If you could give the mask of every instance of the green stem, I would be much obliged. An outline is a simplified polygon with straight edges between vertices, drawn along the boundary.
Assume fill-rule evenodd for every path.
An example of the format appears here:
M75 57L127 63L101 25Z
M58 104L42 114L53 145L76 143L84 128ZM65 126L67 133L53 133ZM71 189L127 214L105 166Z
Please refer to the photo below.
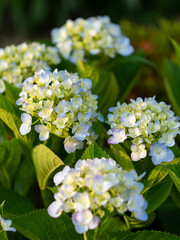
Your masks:
M98 234L98 228L99 227L95 228L94 233L93 240L97 240Z
M83 234L84 240L88 240L87 237L86 232Z
M129 229L131 228L128 220L126 216L124 216L124 219L127 226L127 230L131 230Z

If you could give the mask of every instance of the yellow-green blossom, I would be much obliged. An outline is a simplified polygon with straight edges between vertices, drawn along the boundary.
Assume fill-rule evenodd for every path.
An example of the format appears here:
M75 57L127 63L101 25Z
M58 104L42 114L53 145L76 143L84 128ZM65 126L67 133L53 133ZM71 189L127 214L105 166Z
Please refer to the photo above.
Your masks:
M138 177L137 173L133 170L129 172L124 170L112 159L101 158L103 159L94 158L93 160L89 159L85 160L78 160L73 169L68 166L54 176L54 182L57 187L57 193L54 194L55 201L48 206L48 211L49 215L56 218L60 216L63 211L68 212L73 212L72 216L72 220L78 233L82 233L86 232L90 229L95 229L99 224L101 219L107 211L115 211L120 214L124 213L128 210L133 213L136 218L142 221L147 221L147 215L145 211L147 207L147 202L141 194L144 187L142 183L138 182L144 175L144 174Z
M152 156L152 160L155 165L159 164L162 162L168 162L174 160L174 155L172 151L167 147L172 147L175 143L174 139L179 132L180 122L179 123L180 117L175 116L174 112L170 110L171 106L167 105L163 102L158 103L155 99L155 97L151 98L147 98L143 101L142 97L135 100L131 99L131 103L127 104L125 103L121 104L118 102L116 107L113 107L109 109L108 120L107 122L111 127L108 132L108 135L112 135L108 141L111 144L116 144L121 143L127 140L130 140L132 144L131 147L131 158L134 162L146 157L148 151L146 150L150 150L150 156Z
M39 134L40 141L43 141L49 138L49 133L57 134L60 137L65 138L64 145L67 152L73 152L77 149L83 148L83 141L86 140L89 144L96 135L92 128L92 124L96 119L103 120L101 114L97 112L97 96L92 94L90 89L91 89L92 84L90 79L79 78L78 74L71 74L66 71L56 71L52 72L41 69L40 71L36 72L34 76L26 79L23 84L22 90L16 103L21 106L21 110L25 112L21 117L23 123L20 128L21 135L25 135L31 131L32 117L37 118L35 129Z
M42 68L46 70L50 70L50 66L58 64L60 61L58 54L58 50L54 47L48 47L44 44L36 43L38 42L34 42L29 44L25 43L16 46L14 45L8 46L0 49L0 93L5 91L4 81L11 83L19 87L26 78L33 75L35 71L37 71Z
M129 55L133 52L133 48L130 44L129 39L123 35L121 31L120 26L111 22L109 16L99 17L91 17L87 19L78 18L75 21L69 20L66 21L65 25L60 28L56 28L52 30L51 35L52 33L52 42L55 43L61 54L64 58L69 60L75 64L78 60L84 61L88 56L93 55L105 55L109 57L114 58L118 54L125 56Z

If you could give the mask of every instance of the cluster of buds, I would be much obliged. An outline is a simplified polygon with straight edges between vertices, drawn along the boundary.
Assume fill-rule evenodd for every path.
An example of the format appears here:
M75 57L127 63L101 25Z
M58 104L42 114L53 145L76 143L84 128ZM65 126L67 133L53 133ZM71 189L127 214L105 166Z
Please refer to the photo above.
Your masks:
M172 147L175 143L174 139L178 133L180 135L180 126L179 117L175 116L174 112L170 110L171 106L167 105L163 102L158 103L155 99L155 97L151 98L145 98L145 101L141 98L137 98L136 101L131 99L131 103L127 104L125 103L121 104L118 102L116 107L113 107L108 110L112 113L108 114L108 122L112 128L108 131L108 135L112 135L108 141L111 144L115 144L122 143L126 140L130 140L132 144L131 147L131 158L133 161L137 161L146 157L147 155L147 150L151 150L149 154L152 158L152 162L156 165L162 162L168 162L174 160L174 153L167 147Z
M36 43L38 42L34 42L29 44L25 43L15 46L16 45L7 46L3 49L2 47L0 50L0 93L3 93L5 90L5 86L4 81L11 83L19 87L26 78L33 75L35 71L42 69L50 70L50 66L58 64L60 61L57 48L53 47L48 47L44 44Z
M137 182L145 175L138 176L134 170L128 172L124 170L112 159L101 158L103 159L94 158L93 160L88 159L86 160L78 160L73 169L68 166L54 176L54 182L57 187L57 193L54 194L55 201L48 207L48 211L49 215L56 218L60 216L62 212L72 212L72 221L78 233L84 233L90 229L95 229L100 223L100 219L104 217L106 213L115 211L115 213L123 214L129 210L138 219L142 221L147 221L147 215L145 211L147 207L147 202L140 193L141 193L144 187L143 183Z
M97 119L103 121L102 115L96 111L98 107L97 104L97 95L92 95L91 90L92 83L90 79L79 78L78 73L71 74L66 71L59 71L49 72L42 69L40 71L36 72L34 76L28 78L24 81L21 93L19 95L20 97L15 104L22 106L21 110L26 112L21 115L21 119L23 123L20 128L20 132L23 136L31 131L32 117L36 118L35 130L39 133L39 137L41 141L48 140L50 132L60 137L65 138L65 149L68 153L73 152L77 149L82 149L84 145L83 141L86 140L89 144L95 138L97 137L92 128L93 121Z
M66 59L74 63L75 63L79 60L84 61L88 57L94 55L103 56L105 55L111 58L113 58L118 54L125 56L129 55L133 52L133 48L130 44L130 42L128 38L122 34L121 30L119 25L111 23L110 19L107 15L103 17L93 17L86 19L79 18L74 21L68 19L65 25L60 28L56 28L52 30L51 35L52 33L52 42L56 45L59 50L61 55Z

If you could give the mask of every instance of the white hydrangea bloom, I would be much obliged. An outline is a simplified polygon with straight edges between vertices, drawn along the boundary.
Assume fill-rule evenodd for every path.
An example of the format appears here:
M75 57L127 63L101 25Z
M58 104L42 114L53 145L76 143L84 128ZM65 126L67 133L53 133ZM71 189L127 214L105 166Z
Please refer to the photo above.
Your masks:
M55 47L48 47L44 44L36 43L38 42L34 42L29 44L25 43L15 46L16 45L7 46L3 49L0 49L1 54L0 55L0 93L4 93L5 89L4 81L6 81L20 87L23 81L28 77L34 74L34 72L39 70L42 68L46 70L50 70L50 65L57 65L60 61L58 54L58 49Z
M175 138L180 132L180 117L174 116L174 112L170 110L170 106L162 102L158 103L155 99L155 97L151 98L146 98L143 100L142 98L138 98L135 100L131 99L131 103L127 104L125 103L121 104L118 102L116 107L112 107L109 109L108 120L107 122L111 127L106 134L111 135L108 141L109 144L113 144L122 143L127 140L131 141L131 158L133 161L137 161L146 157L148 152L150 151L149 155L152 157L152 160L155 165L159 164L162 162L172 161L174 158L172 151L167 147L172 147L175 143ZM160 150L161 154L159 152Z
M85 160L78 160L74 168L70 168L67 166L61 171L54 176L54 181L57 188L57 193L54 194L55 201L51 203L48 209L49 215L53 217L59 217L63 211L68 212L73 212L72 217L72 221L75 226L77 232L81 234L86 232L90 229L94 229L100 224L100 219L104 216L106 211L117 211L117 213L123 214L128 210L133 213L136 218L142 221L147 221L147 215L145 211L147 207L147 202L140 193L143 191L144 185L138 181L143 177L145 173L140 176L133 170L129 172L125 171L112 159L101 158L103 159L94 158L93 160L89 159Z
M78 60L85 61L86 57L93 55L105 55L111 57L109 58L114 58L118 54L125 56L132 54L134 50L130 43L129 39L123 35L121 31L120 26L111 22L108 16L100 17L91 17L87 19L78 18L75 21L69 20L66 21L65 25L60 28L56 28L51 31L52 38L52 42L56 45L59 50L60 54L66 59L74 63L76 63Z
M11 231L16 232L16 229L12 227L11 228L12 220L5 220L5 219L1 217L1 214L0 216L0 224L4 231Z
M174 155L172 151L168 148L167 148L166 144L162 143L154 143L152 144L151 145L150 151L149 155L152 157L152 160L154 164L155 165L160 164L162 162L169 162L173 160L174 159Z
M77 149L82 149L84 145L83 140L90 144L92 140L97 137L92 128L92 122L97 119L103 121L103 118L101 114L97 112L97 96L92 94L90 89L92 85L91 80L79 78L78 74L71 74L66 71L56 71L52 72L41 69L32 77L27 78L24 82L21 93L19 94L20 98L15 103L21 107L20 109L27 113L22 113L21 119L23 123L20 128L21 135L25 135L31 131L32 120L32 116L36 118L35 130L39 133L39 139L43 141L48 139L50 132L60 137L65 138L64 145L65 149L68 153L73 152Z

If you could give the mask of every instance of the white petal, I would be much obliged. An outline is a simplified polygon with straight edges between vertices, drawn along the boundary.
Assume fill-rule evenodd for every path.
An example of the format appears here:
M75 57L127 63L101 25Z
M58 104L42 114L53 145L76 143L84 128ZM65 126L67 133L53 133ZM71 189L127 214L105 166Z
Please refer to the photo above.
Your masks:
M49 137L49 132L46 132L44 131L40 133L39 137L40 141L44 141L48 139Z
M27 114L28 113L23 113L21 116L21 118L22 122L30 125L32 124L32 119L31 115Z
M63 170L63 171L58 172L54 177L53 180L55 184L55 186L59 185L64 179L65 175L70 171L70 167L69 166L65 166Z
M23 123L20 127L20 130L19 130L21 134L21 135L25 135L29 133L31 130L31 126L28 124Z
M56 218L60 216L62 212L62 202L60 201L55 201L49 205L48 210L48 214L52 217Z

